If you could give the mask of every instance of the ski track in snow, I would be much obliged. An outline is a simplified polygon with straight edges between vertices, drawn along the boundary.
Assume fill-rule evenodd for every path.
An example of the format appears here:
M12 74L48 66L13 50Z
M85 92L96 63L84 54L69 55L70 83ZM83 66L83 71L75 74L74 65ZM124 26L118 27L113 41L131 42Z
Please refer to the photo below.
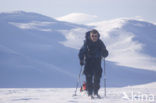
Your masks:
M80 93L78 90L77 95L78 96L71 96L74 94L75 88L1 88L0 91L0 103L156 103L156 88L152 87L139 86L135 86L135 87L114 88L107 88L107 97L104 97L104 90L105 89L101 88L99 94L101 95L102 99L98 99L96 98L91 100L87 95L85 92ZM142 99L142 95L144 96ZM152 85L153 87L153 84Z

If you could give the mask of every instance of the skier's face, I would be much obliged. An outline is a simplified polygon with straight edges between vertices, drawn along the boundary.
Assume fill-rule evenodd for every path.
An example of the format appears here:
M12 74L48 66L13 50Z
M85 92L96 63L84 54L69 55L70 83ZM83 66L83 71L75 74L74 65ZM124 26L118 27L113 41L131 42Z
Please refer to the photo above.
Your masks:
M96 42L98 39L98 34L97 33L95 34L91 33L90 36L91 40L94 42Z

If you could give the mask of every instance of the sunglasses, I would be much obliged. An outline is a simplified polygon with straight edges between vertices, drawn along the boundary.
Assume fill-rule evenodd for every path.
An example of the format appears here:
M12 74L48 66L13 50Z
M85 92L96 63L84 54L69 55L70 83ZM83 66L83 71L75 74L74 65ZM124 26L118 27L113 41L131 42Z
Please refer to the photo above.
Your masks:
M92 37L97 37L97 35L92 35Z

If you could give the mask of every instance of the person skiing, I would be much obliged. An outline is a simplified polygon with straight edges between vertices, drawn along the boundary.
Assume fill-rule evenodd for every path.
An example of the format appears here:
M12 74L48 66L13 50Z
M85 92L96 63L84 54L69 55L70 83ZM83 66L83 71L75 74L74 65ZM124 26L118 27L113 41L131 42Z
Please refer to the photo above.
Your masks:
M92 30L87 32L86 35L86 40L85 40L83 45L79 52L78 56L79 56L80 61L80 65L83 66L84 64L84 70L83 74L84 72L86 79L86 84L88 96L91 96L91 98L95 98L93 96L93 94L99 98L100 98L100 94L99 96L98 92L100 88L100 80L102 75L102 71L101 62L102 57L106 58L108 56L108 52L104 44L100 39L100 35L98 31L94 29Z

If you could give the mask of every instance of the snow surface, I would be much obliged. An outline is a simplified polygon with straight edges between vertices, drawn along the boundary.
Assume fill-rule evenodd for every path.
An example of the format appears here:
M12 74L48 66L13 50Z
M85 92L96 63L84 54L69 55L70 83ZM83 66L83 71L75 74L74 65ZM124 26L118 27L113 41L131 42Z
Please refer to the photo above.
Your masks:
M62 21L70 22L78 24L84 24L94 21L96 21L94 20L98 17L95 15L91 15L83 13L73 13L66 15L62 17L58 17L55 19Z
M105 98L104 94L104 90L105 89L101 88L99 94L101 95L102 99L98 99L96 98L91 100L87 95L86 92L79 92L79 90L78 88L77 96L73 96L75 89L76 88L10 88L0 89L0 103L156 103L156 88L152 85L156 85L156 83L151 83L152 86L149 86L143 85L133 87L115 88L107 88L107 95Z

